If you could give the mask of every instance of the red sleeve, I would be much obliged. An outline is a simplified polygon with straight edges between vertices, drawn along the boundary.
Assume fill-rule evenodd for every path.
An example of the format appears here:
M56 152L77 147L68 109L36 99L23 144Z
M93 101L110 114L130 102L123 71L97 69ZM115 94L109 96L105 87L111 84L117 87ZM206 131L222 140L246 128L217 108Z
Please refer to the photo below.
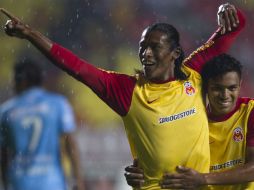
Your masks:
M123 116L128 113L131 102L132 95L134 87L136 82L136 78L131 76L126 75L113 72L109 72L101 69L99 69L90 64L86 61L81 59L75 55L70 51L64 48L57 44L53 44L53 46L51 50L51 54L54 64L64 70L69 74L78 80L85 84L90 88L108 105L115 111L120 115Z
M219 55L220 54L227 52L234 41L239 34L241 30L245 27L245 18L242 12L238 10L237 11L238 17L240 22L239 25L236 29L231 32L227 33L223 35L220 34L220 28L217 29L217 30L204 45L200 47L192 53L189 57L185 59L185 65L195 70L200 73L204 64L208 61L214 57Z
M254 109L253 109L250 114L249 117L248 122L248 126L246 138L246 145L249 146L253 147L254 145Z

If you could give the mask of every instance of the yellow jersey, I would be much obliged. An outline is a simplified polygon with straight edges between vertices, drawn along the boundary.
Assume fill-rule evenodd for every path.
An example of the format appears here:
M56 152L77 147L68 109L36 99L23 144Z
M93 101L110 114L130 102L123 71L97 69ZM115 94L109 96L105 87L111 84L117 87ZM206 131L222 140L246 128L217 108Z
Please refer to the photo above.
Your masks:
M235 168L246 163L246 151L248 131L248 127L249 117L254 108L254 100L249 99L245 98L239 98L235 109L225 117L219 119L217 118L213 118L209 119L210 142L211 160L210 172L219 172L224 171ZM246 184L232 185L224 185L226 186L219 185L215 185L210 187L210 189L215 190L254 190L254 183L244 183Z
M70 51L54 43L51 49L51 57L55 64L86 85L95 93L111 108L122 117L123 120L133 156L138 158L141 166L145 170L146 184L142 189L153 190L161 189L158 183L164 172L174 172L177 165L181 165L193 168L201 172L208 172L210 163L208 124L207 118L201 95L201 81L200 72L203 66L207 61L216 56L227 51L236 37L244 27L244 21L242 16L238 15L240 22L239 27L235 30L224 35L220 35L220 28L215 32L205 45L201 46L186 59L182 69L189 76L187 80L173 80L161 84L148 82L142 75L134 76L107 71L97 68L91 64L75 55Z
M201 172L208 172L210 161L210 155L208 137L209 139L208 123L204 105L202 100L201 89L201 79L199 74L188 67L184 66L184 70L189 76L188 81L172 81L161 84L154 84L147 81L141 76L138 77L136 85L133 92L132 101L128 114L123 119L129 141L131 145L131 150L134 157L138 158L140 166L144 171L146 181L144 185L141 189L147 189L151 190L160 189L159 182L162 178L163 172L175 172L175 166L180 165L192 168Z

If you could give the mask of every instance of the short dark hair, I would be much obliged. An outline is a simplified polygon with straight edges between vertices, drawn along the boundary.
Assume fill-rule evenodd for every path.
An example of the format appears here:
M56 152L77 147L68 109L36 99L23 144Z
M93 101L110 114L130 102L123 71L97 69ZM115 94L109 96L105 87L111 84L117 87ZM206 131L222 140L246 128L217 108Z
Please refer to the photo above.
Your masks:
M242 65L238 60L231 56L227 54L221 54L217 56L216 56L206 63L202 69L201 73L203 86L203 91L207 92L207 87L209 79L212 79L216 77L221 76L229 72L236 72L241 80L242 74L242 70L243 66Z
M14 66L14 79L16 84L22 81L26 81L29 86L40 86L42 83L43 79L43 75L42 68L32 60L30 59L23 59L20 61L16 62L16 63Z
M184 58L184 53L180 44L180 37L179 33L175 27L167 23L157 23L150 25L147 29L147 35L153 31L159 31L165 33L168 37L167 41L170 44L171 50L175 50L173 49L178 48L180 49L180 55L175 61L175 70L174 68L175 77L178 79L183 80L187 79L187 76L181 69Z

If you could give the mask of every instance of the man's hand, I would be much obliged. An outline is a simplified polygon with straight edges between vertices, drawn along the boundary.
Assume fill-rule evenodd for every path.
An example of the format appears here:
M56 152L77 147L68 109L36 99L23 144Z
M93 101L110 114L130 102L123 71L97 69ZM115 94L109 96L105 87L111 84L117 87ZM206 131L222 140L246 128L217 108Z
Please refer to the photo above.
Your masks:
M173 174L165 173L161 182L160 183L161 188L164 189L192 189L194 190L201 186L206 184L205 177L200 173L190 168L188 168L181 166L177 166L176 171L177 169L177 173Z
M127 166L125 169L125 175L124 173L127 182L128 184L129 185L133 187L138 188L142 187L145 181L144 178L144 173L142 169L138 168L138 160L136 159L133 160L133 165Z
M17 37L22 39L27 37L31 30L31 28L27 25L22 23L20 19L13 15L9 12L6 10L2 8L0 8L0 11L10 19L9 21L8 19L5 25L4 29L7 35Z
M217 16L218 24L221 28L221 34L226 34L224 33L232 31L232 29L237 27L239 24L239 20L237 15L237 11L234 5L227 3L219 6Z

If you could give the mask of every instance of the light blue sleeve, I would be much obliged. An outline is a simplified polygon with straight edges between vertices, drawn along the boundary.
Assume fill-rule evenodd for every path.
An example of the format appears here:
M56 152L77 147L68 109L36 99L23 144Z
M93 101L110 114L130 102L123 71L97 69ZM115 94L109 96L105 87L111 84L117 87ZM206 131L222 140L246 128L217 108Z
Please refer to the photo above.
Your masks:
M69 133L74 132L76 128L76 124L74 115L73 110L69 102L68 102L66 98L62 97L61 100L60 112L61 111L60 117L61 131L64 133Z
M3 116L3 109L1 105L0 107L0 146L3 146L4 142L4 135L5 137L4 133L5 129L4 130Z

